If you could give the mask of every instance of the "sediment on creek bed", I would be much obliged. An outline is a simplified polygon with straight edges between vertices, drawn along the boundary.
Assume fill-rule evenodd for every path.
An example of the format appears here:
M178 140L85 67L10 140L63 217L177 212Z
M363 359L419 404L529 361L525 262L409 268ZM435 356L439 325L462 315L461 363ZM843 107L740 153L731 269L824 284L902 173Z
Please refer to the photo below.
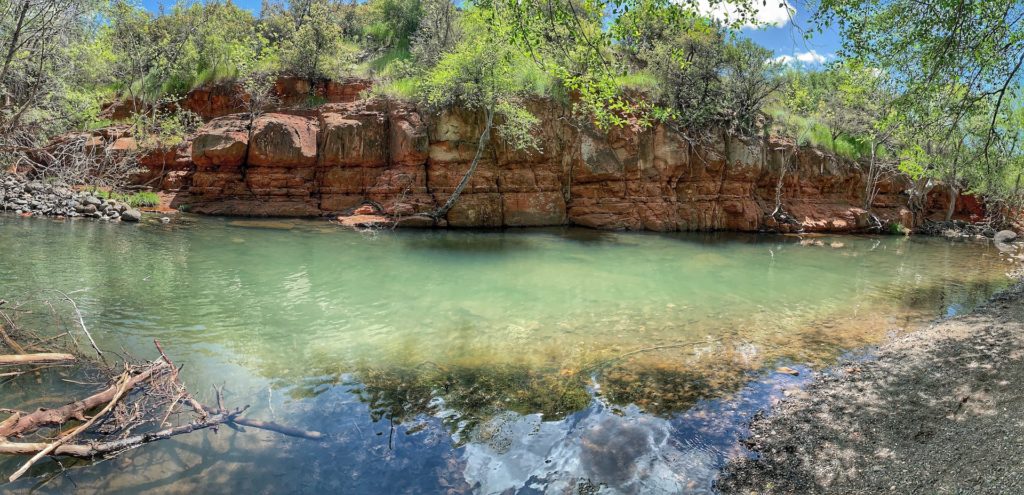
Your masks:
M835 367L835 373L822 375L802 393L794 395L768 415L754 421L748 445L759 457L736 461L727 468L718 484L723 493L876 493L880 492L983 493L1012 493L1024 490L1024 476L1018 460L1024 455L1024 445L1015 440L1024 435L1024 401L1017 386L1024 378L1024 283L999 294L971 314L944 321L924 330L903 336L881 347L870 361L847 361Z

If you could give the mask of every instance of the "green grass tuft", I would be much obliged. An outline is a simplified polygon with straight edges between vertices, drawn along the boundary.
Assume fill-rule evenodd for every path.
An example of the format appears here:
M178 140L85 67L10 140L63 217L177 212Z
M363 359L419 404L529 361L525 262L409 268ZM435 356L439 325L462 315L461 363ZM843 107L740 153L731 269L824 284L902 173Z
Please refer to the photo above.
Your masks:
M401 99L412 99L416 97L420 79L413 77L399 79L391 80L387 80L377 84L372 89L373 93L386 97Z
M133 208L158 206L160 202L159 196L153 192L139 192L131 194L121 193L99 190L93 192L100 199L114 199L125 203Z

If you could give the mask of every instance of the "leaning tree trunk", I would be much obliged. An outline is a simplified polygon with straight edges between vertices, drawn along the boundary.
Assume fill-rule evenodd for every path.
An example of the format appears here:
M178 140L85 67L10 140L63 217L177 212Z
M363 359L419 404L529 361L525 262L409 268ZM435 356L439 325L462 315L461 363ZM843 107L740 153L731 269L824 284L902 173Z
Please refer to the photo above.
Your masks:
M877 184L877 177L876 149L876 145L873 140L870 147L870 157L868 174L866 178L865 193L864 208L869 214L871 211L875 196Z
M951 222L957 205L957 200L959 195L956 187L952 185L948 186L949 200L949 204L946 215L945 222Z
M486 123L479 139L476 152L469 168L456 187L452 194L443 205L430 214L435 220L444 218L448 212L456 203L478 166L484 150L489 142L493 122L494 112L493 106L485 110L486 116Z

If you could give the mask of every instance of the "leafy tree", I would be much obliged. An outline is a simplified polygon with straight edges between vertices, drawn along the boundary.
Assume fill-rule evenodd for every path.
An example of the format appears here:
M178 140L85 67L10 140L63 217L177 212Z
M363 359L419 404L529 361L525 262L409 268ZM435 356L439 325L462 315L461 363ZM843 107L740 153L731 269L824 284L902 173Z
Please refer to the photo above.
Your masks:
M351 55L342 41L342 29L333 19L334 11L326 0L312 0L306 4L306 10L296 22L293 34L282 41L280 54L281 68L285 71L311 80L331 77L340 74L354 59L344 55Z
M492 131L495 127L509 145L519 149L536 147L536 141L531 132L538 120L522 106L523 99L531 93L522 79L523 67L530 63L524 56L507 43L508 35L501 26L488 23L488 10L470 9L460 17L460 28L465 35L452 51L443 55L435 67L426 73L419 89L420 98L427 106L440 109L457 104L484 113L485 125L477 144L477 150L467 171L445 203L431 214L436 218L442 218L453 207L478 166L484 150L490 141ZM501 121L495 126L496 116Z
M674 5L653 9L649 8L624 14L617 24L616 34L631 70L645 70L651 72L659 82L652 96L657 104L669 110L674 123L693 134L712 134L719 129L733 134L754 135L758 131L762 103L782 84L776 73L777 65L770 61L771 52L747 40L735 40L726 29L707 19L680 12L674 16L662 11L682 9Z
M372 0L368 3L369 11L369 22L364 29L368 44L375 49L386 49L400 47L407 50L414 34L418 30L423 14L423 0Z
M623 91L618 81L629 72L630 67L615 60L615 47L623 40L634 40L633 44L643 46L645 38L665 39L675 28L692 24L701 10L728 3L732 16L718 22L727 29L736 29L755 21L756 9L753 2L744 1L733 3L720 0L687 0L680 2L665 0L558 0L547 2L521 2L517 0L478 0L475 5L492 13L487 18L490 23L503 26L509 42L529 56L568 90L577 95L580 106L588 112L599 127L620 126L632 122L643 126L670 117L670 110ZM678 56L674 62L683 63Z
M837 25L841 31L845 54L862 58L889 74L903 89L900 101L902 112L912 113L934 105L933 99L946 99L954 118L946 121L949 129L970 114L979 100L989 100L989 134L986 138L986 150L993 141L1000 113L1018 90L1024 64L1024 5L1014 0L823 0L815 16L821 26Z
M427 67L435 65L443 54L452 50L460 38L460 32L458 28L458 11L453 3L449 0L424 0L422 6L422 17L417 28L411 39L411 49L412 55L417 64Z
M69 114L74 118L82 101L73 95L75 83L81 80L77 72L84 69L78 60L72 58L76 53L75 46L88 39L92 29L92 20L88 17L97 7L97 2L90 0L18 0L3 3L0 9L0 56L2 60L0 71L0 143L6 153L15 153L4 157L11 161L22 160L21 149L36 147L41 141L58 132L69 122Z

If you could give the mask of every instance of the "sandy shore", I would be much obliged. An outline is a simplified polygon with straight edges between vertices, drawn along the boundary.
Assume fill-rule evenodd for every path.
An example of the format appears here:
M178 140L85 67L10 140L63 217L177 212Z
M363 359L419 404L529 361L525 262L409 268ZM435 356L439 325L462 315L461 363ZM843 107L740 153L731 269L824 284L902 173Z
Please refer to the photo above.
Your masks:
M718 488L726 493L1024 493L1024 284L1017 284L968 315L947 320L884 344L869 360L847 361L817 378L807 389L792 394L768 416L754 420L749 446L760 458L730 463L720 479Z

